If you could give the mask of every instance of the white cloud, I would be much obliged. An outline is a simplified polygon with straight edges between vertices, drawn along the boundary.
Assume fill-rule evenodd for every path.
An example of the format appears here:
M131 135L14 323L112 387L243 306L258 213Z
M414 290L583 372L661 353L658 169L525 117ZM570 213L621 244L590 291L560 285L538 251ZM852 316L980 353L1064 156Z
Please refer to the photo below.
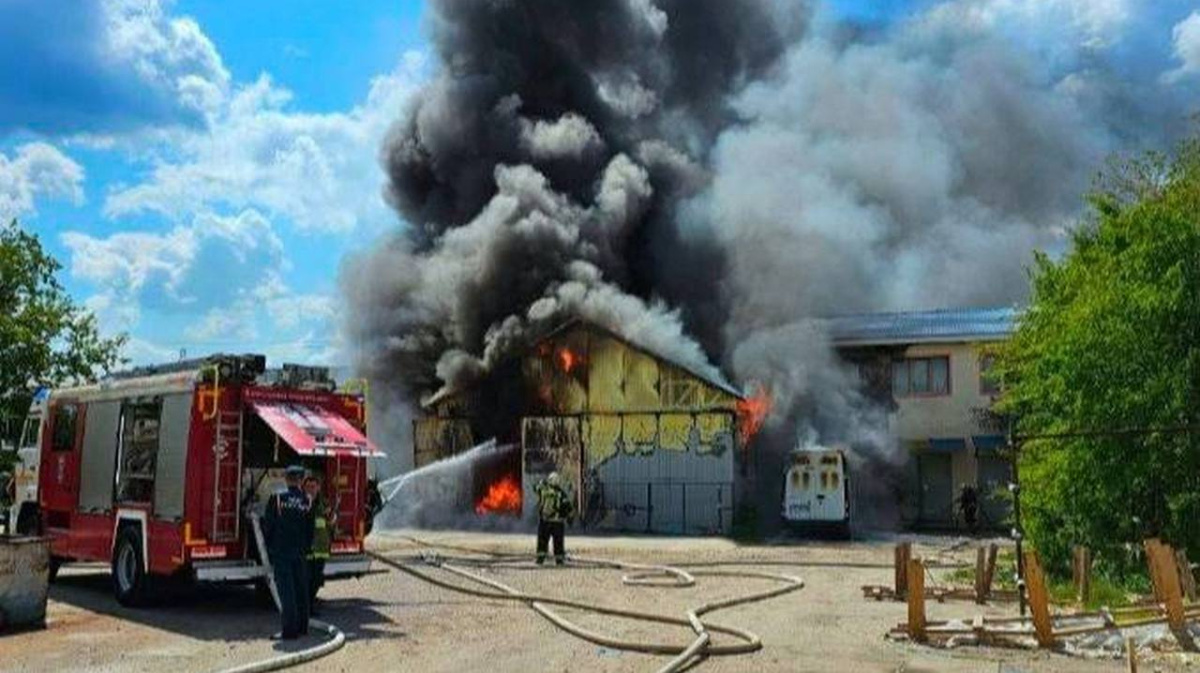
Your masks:
M924 15L922 20L931 23L978 30L985 33L1000 32L1026 40L1038 41L1048 48L1060 47L1072 49L1079 45L1094 48L1102 48L1115 42L1135 15L1134 0L945 0Z
M138 135L148 129L177 126L203 126L228 96L231 77L214 45L193 18L171 15L172 0L94 0L65 4L43 0L5 0L0 3L0 38L12 60L0 69L0 131L23 129L66 137L77 133L92 134Z
M199 214L189 225L178 225L163 233L121 232L102 239L79 232L65 232L61 238L71 253L70 270L75 277L93 282L107 292L139 302L142 306L167 311L195 311L228 304L247 294L255 287L270 280L283 266L283 245L269 221L257 211L248 209L227 218L210 213Z
M1164 80L1169 83L1185 77L1200 74L1200 10L1192 13L1175 25L1172 31L1173 45L1176 58L1180 61L1180 66L1164 75Z
M113 59L131 66L146 85L163 92L173 93L181 107L203 114L212 113L221 102L229 86L230 77L216 48L191 17L169 17L160 0L106 0L104 4L106 19L106 48Z
M40 196L64 198L80 205L84 199L83 186L84 168L52 145L41 142L33 142L18 147L11 159L0 152L0 222L7 223L10 219L34 212L36 197Z
M63 233L62 241L70 251L70 273L99 286L99 292L86 300L86 307L96 313L105 331L139 331L147 318L186 321L180 330L153 339L132 339L125 354L136 363L173 360L181 348L193 355L225 350L265 352L275 363L279 358L307 362L333 362L337 353L334 298L320 293L295 293L281 280L288 265L281 242L270 221L256 210L249 209L228 217L204 212L187 225L178 225L163 233L123 232L102 238L78 232Z
M267 301L266 308L268 314L278 328L291 329L302 325L323 324L330 324L335 316L335 308L332 296L320 294L279 294Z
M286 219L302 230L348 232L367 222L386 222L392 219L380 195L385 177L376 161L381 140L421 78L425 60L417 53L408 53L394 72L373 79L365 101L346 112L314 114L288 110L292 95L263 74L256 82L238 89L211 115L208 129L183 134L167 158L160 158L145 182L113 191L105 201L105 214L113 218L145 212L157 212L175 219L216 207L255 208Z
M125 231L101 237L75 231L61 235L70 253L70 273L99 288L87 302L107 329L135 332L126 354L137 361L172 359L181 348L193 356L220 350L257 350L277 361L332 362L340 351L335 321L336 306L331 294L293 291L284 280L289 265L279 233L286 226L309 232L343 232L389 224L395 219L381 196L386 177L377 162L381 141L424 76L425 58L417 52L406 53L392 72L374 78L363 101L345 111L317 114L294 109L292 93L263 74L254 82L233 84L214 46L193 19L169 17L157 0L108 0L110 58L133 65L139 77L161 89L169 87L178 103L202 115L203 125L142 126L133 133L103 130L71 136L79 146L120 151L149 169L132 183L111 185L102 210L110 220L151 212L166 218L165 230Z
M128 360L130 365L134 366L172 362L184 355L180 351L156 344L143 338L131 337L126 343L121 355Z

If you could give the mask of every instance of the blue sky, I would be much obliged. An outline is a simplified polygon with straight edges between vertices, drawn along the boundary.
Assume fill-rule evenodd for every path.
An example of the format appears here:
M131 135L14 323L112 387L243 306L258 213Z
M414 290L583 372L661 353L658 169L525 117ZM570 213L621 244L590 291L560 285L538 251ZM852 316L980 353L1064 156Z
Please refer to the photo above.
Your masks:
M63 0L3 0L0 4L0 218L18 217L65 264L61 279L74 297L97 313L105 330L130 334L127 356L137 363L221 350L262 351L276 360L344 362L338 330L337 276L342 257L402 225L381 199L380 141L431 68L421 27L423 4L417 0L358 0L351 4L317 0ZM954 0L966 20L992 22L1049 54L1064 40L1120 50L1154 50L1175 69L1151 73L1166 79L1200 74L1200 13L1189 14L1191 3L1147 4L1147 0ZM841 0L825 15L881 27L935 7L933 0Z
M66 266L60 277L73 296L100 315L104 329L131 335L127 356L138 362L173 359L182 348L192 355L218 350L262 350L283 359L337 361L336 273L344 252L367 245L398 222L380 199L383 177L376 158L380 138L422 76L421 3L408 0L356 2L352 12L326 0L274 0L253 2L125 0L67 3L5 2L0 8L0 38L9 38L0 56L0 134L0 215L18 217Z

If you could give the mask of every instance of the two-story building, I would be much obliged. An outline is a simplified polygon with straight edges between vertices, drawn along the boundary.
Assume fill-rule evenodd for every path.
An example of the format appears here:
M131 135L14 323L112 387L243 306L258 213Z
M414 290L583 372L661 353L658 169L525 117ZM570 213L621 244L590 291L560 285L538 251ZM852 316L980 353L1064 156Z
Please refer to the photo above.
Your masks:
M992 360L988 349L1009 336L1014 328L1016 310L1011 308L955 309L843 316L830 319L827 324L835 346L843 360L856 365L867 393L890 409L889 429L909 455L900 517L906 524L927 528L962 528L957 502L964 486L973 486L979 495L981 527L1001 528L1008 513L1008 501L1002 494L1011 478L1011 465L1001 451L1005 443L1004 430L990 409L998 388L986 374Z

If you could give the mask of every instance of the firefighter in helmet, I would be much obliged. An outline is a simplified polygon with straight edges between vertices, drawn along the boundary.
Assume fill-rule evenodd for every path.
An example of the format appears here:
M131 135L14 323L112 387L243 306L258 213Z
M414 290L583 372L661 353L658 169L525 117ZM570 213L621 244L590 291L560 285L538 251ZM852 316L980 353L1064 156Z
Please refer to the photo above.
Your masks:
M328 507L321 491L321 480L318 475L312 474L304 479L304 490L309 499L313 523L312 544L307 557L310 593L310 614L318 615L317 593L325 582L324 568L330 556L332 532L330 527L335 518L332 509Z
M553 539L556 565L563 565L565 561L564 534L566 523L574 517L574 503L569 493L563 486L557 472L552 472L545 480L537 484L534 489L538 502L537 509L539 517L537 537L537 564L542 565L546 558L548 542Z
M263 521L264 535L280 604L282 631L273 638L291 640L308 633L310 593L306 558L312 547L313 521L309 499L301 487L305 472L304 467L293 465L285 470L287 490L271 496L267 503Z

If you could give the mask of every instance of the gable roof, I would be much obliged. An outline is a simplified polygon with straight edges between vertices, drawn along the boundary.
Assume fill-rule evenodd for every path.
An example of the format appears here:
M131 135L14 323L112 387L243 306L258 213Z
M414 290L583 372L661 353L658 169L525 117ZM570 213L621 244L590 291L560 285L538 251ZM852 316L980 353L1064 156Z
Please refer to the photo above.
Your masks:
M925 343L948 343L1004 340L1009 337L1015 328L1019 310L1013 307L994 307L990 308L956 308L921 311L866 314L839 316L826 319L824 323L835 346L877 345Z
M577 318L572 318L533 341L534 346L557 335L579 326L594 330L618 341L630 348L656 359L667 363L723 391L740 399L745 399L745 394L726 380L718 373L712 374L698 370L690 365L664 355L640 344L636 343L613 330L593 322Z
M620 342L629 348L671 365L718 389L739 399L745 399L745 394L718 374L714 375L700 371L689 365L663 355L633 341L604 326L576 317L567 320L533 340L530 345L524 352L526 353L545 341L577 327L591 329ZM422 402L420 406L428 408L449 397L480 384L482 380L478 380L463 388L452 388L444 386Z

